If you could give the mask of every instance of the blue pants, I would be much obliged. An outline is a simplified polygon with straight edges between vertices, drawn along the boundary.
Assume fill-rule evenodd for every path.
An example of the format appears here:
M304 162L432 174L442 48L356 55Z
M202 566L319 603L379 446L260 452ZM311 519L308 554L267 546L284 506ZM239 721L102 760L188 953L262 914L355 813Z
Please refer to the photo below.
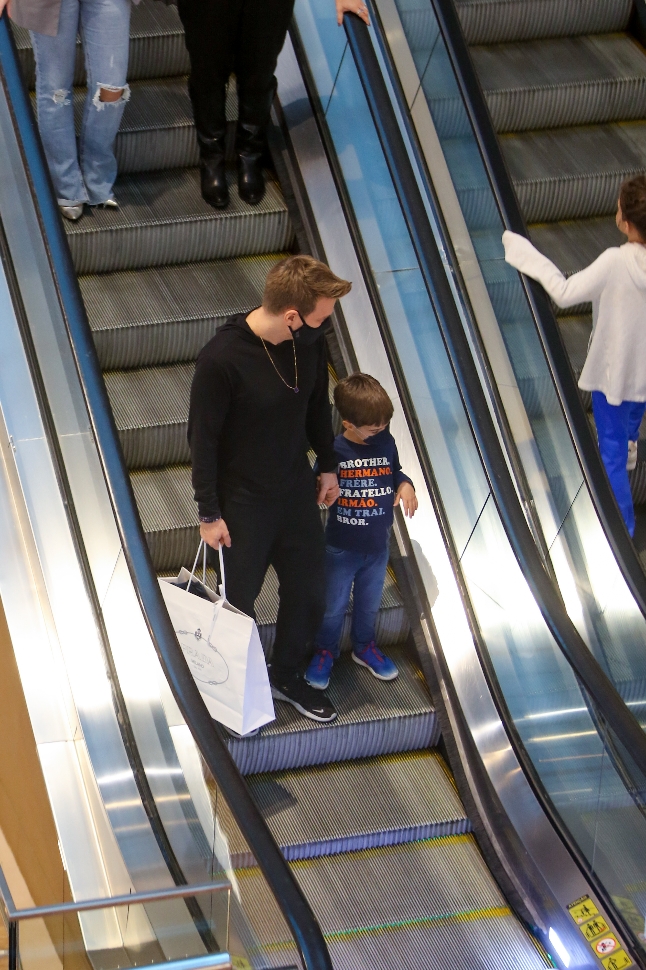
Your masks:
M327 545L326 550L325 566L326 576L326 606L325 617L315 641L317 649L327 649L335 657L339 657L339 644L346 610L354 582L354 600L352 618L351 636L353 648L359 650L375 640L375 623L381 601L388 560L388 546L385 542L383 551L371 554L340 549Z
M638 440L640 426L646 407L646 402L623 401L619 406L609 404L604 394L598 391L592 391L592 398L594 415L600 452L615 496L629 532L633 537L635 529L635 517L627 469L628 440Z
M130 0L62 0L58 32L54 37L31 31L36 67L36 96L38 125L59 205L69 205L85 202L100 204L110 198L117 171L113 147L129 92L126 81L129 47ZM87 73L87 91L82 118L78 151L76 141L72 92L77 35L80 31ZM100 101L101 88L115 91L123 89L123 95L114 102Z

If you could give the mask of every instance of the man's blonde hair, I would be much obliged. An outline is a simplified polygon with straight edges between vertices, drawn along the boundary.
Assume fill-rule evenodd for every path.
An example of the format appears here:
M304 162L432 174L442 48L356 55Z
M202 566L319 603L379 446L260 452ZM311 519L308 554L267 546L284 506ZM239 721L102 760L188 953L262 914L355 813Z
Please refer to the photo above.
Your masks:
M351 283L338 277L323 263L307 255L295 255L286 258L273 266L267 277L264 290L262 305L271 315L277 315L291 308L297 309L303 317L313 312L319 299L328 298L336 300L346 295L351 289Z

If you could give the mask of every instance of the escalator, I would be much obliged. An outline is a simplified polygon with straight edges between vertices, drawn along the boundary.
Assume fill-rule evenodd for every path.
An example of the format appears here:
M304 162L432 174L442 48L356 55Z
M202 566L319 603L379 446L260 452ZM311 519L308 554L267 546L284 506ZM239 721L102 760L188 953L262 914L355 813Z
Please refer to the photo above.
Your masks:
M381 641L397 659L401 677L393 684L375 683L343 659L331 695L340 716L331 726L312 725L278 703L276 721L253 739L225 739L253 797L318 918L335 967L437 966L438 959L463 968L550 966L542 941L565 967L598 966L567 912L567 903L594 892L607 913L617 908L603 863L591 885L562 845L594 838L594 825L608 823L586 796L567 813L573 785L556 768L551 790L567 826L558 836L544 835L544 805L528 787L525 824L516 816L517 839L502 831L511 804L484 798L492 783L474 777L495 754L516 757L502 726L499 696L481 727L480 753L470 752L460 709L467 704L454 665L479 643L483 654L505 652L512 676L471 674L471 685L483 704L497 676L502 681L509 722L549 724L564 714L573 738L571 755L583 784L600 773L606 780L601 802L620 802L625 822L641 832L620 774L622 754L609 761L594 707L555 646L513 559L438 338L429 334L436 316L427 305L385 181L370 170L384 147L372 142L358 76L343 32L330 33L330 15L299 3L293 46L288 42L279 66L278 146L275 159L290 206L273 178L261 206L251 209L232 195L231 209L216 213L200 200L179 22L173 9L145 1L133 12L131 74L133 95L117 145L122 169L116 188L120 213L96 212L65 228L153 566L162 575L193 561L197 535L185 437L191 368L197 352L227 315L256 306L268 266L299 244L346 270L355 283L330 350L338 375L357 363L377 374L397 400L394 428L405 466L420 485L420 514L408 536L400 522L380 615ZM214 762L202 770L230 850L231 872L258 939L246 952L254 968L291 966L299 957L274 902L268 901L260 848L240 826L240 790L223 792ZM264 644L270 650L277 591L271 574L256 605ZM390 354L405 369L410 399L391 376L382 327L400 327ZM558 898L539 862L541 846L520 847L541 832L544 865L558 868L564 896ZM145 584L145 565L130 552L130 570L148 612L152 594ZM370 242L384 241L383 258L399 247L408 264L374 263ZM317 42L336 63L334 91L316 59ZM176 745L181 722L169 701L164 714ZM530 703L524 706L522 682L527 675L538 678ZM414 314L420 325L406 356L406 326ZM486 604L494 578L502 621ZM433 457L433 474L421 462L420 434ZM524 779L525 763L513 771L507 794ZM192 731L199 734L198 713L181 708ZM19 36L23 69L30 71L29 45ZM317 127L309 101L327 105ZM359 193L377 187L379 210ZM127 514L127 494L112 500L118 514ZM496 550L496 576L487 577L489 550ZM450 748L462 800L445 761ZM633 842L615 847L622 862L634 848ZM323 168L325 137L334 174ZM410 430L412 411L421 419L414 436ZM176 691L173 665L163 670ZM414 369L421 364L428 392ZM438 749L441 716L445 746ZM427 604L414 599L422 587Z
M641 7L630 2L588 4L585 9L565 3L560 17L545 22L537 5L528 5L524 21L498 11L479 27L469 23L469 4L459 4L474 63L532 240L567 276L590 264L604 249L624 242L614 223L619 186L623 180L644 171L644 120L646 116L646 55L640 41ZM585 358L592 325L589 305L557 311L559 325L575 376L579 377ZM631 479L634 500L638 508L646 502L644 451L643 443ZM635 541L643 557L646 535L643 513L638 511L639 524ZM585 406L591 408L590 394L583 393Z

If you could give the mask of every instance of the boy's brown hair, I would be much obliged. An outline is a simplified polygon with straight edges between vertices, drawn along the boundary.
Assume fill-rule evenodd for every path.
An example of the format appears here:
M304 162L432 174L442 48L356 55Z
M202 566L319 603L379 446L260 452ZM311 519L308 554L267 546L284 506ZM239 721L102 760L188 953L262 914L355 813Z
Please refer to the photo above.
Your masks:
M639 175L625 181L621 187L619 201L623 219L635 227L644 241L646 241L646 175Z
M323 263L307 255L295 255L286 258L273 266L266 279L262 305L271 315L277 315L291 308L297 309L303 317L313 312L319 299L324 298L338 299L346 295L351 289L351 283L338 277Z
M334 401L342 419L351 423L356 427L389 424L393 414L393 405L391 399L378 381L373 377L364 373L355 373L337 383L334 392Z

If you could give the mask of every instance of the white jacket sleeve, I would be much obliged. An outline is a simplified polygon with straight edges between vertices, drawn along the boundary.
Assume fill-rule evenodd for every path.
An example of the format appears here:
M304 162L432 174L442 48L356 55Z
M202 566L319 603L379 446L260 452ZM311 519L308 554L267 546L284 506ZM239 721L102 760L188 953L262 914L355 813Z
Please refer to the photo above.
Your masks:
M526 237L505 230L502 237L505 253L505 260L516 269L540 283L558 306L567 307L594 300L601 292L606 282L611 263L613 250L606 250L590 266L568 278L546 257L541 254Z

